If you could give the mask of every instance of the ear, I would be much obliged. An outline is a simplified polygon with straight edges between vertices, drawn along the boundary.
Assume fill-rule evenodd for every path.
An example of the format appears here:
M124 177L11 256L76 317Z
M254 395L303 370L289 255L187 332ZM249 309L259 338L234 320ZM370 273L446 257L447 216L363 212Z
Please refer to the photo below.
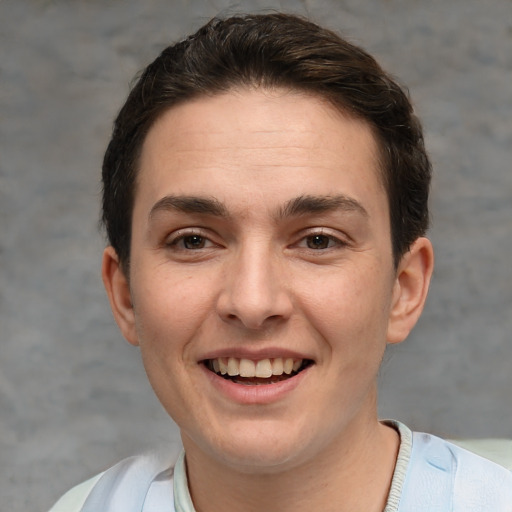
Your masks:
M102 264L102 278L110 303L114 317L123 335L130 344L134 345L138 345L138 339L135 327L135 318L130 289L128 280L123 270L116 252L113 247L109 246L104 250Z
M401 342L407 337L415 325L421 314L425 303L433 270L434 256L431 242L427 238L421 237L414 242L409 251L401 258L397 271L393 292L392 303L388 326L387 341L392 344Z

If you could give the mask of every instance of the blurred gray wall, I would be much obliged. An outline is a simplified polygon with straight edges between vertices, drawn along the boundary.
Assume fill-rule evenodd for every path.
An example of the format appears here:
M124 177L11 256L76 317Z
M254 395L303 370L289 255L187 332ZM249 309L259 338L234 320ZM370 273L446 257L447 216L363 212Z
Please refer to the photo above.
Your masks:
M409 341L389 352L382 370L381 416L399 418L414 428L449 436L512 436L512 2L508 0L451 0L447 1L375 0L233 1L223 0L108 0L4 0L0 2L0 509L12 512L45 511L63 490L124 457L176 437L177 432L148 387L137 351L122 340L112 319L98 274L103 240L97 229L100 163L114 116L128 92L131 77L170 42L201 26L211 15L240 11L260 11L269 8L298 12L340 31L375 54L409 88L425 125L427 140L435 167L432 238L437 250L437 266L426 312Z

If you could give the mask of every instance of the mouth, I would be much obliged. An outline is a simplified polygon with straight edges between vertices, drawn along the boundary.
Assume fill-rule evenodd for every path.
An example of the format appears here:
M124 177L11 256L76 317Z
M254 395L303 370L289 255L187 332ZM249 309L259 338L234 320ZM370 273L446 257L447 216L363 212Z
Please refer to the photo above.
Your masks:
M230 357L219 357L221 358L209 359L202 361L206 368L220 377L238 384L247 385L265 385L277 383L294 377L314 363L311 359L280 358L265 359L253 361L249 359Z

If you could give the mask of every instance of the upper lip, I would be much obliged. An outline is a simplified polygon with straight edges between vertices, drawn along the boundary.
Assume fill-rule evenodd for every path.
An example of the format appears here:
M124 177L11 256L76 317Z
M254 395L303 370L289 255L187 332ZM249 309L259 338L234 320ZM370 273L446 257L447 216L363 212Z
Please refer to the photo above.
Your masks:
M307 354L285 348L271 347L255 349L249 349L242 347L235 347L231 348L219 349L204 354L199 360L201 362L207 360L219 358L227 358L231 357L241 359L245 359L257 361L265 359L286 358L315 360L314 358Z

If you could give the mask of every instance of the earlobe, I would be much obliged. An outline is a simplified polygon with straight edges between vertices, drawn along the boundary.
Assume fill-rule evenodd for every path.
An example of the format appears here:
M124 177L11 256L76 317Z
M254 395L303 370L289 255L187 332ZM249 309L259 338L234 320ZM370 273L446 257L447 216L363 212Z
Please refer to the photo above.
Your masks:
M109 246L104 250L102 264L102 278L109 300L114 317L123 335L130 344L138 345L138 338L136 333L134 312L129 284L117 254L113 247Z
M402 258L398 266L394 288L387 335L387 341L392 344L401 342L408 336L419 318L423 309L426 299L433 270L434 256L431 242L426 238L420 237L413 244L410 249Z

